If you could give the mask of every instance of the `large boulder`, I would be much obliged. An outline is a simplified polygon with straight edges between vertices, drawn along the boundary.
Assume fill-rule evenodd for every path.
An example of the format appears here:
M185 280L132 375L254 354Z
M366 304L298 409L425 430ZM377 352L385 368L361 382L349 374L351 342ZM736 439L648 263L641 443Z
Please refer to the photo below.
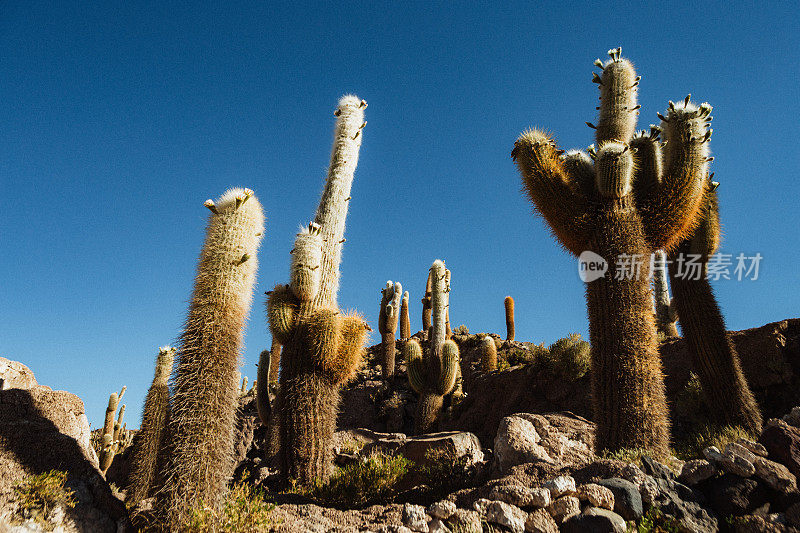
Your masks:
M32 371L26 366L19 362L0 357L0 390L16 388L23 389L30 389L38 385L35 377Z
M48 387L37 385L33 375L26 377L26 367L18 363L8 364L4 362L6 369L13 368L16 376L5 382L4 390L0 390L0 526L6 525L19 517L20 510L13 487L30 476L56 470L67 472L66 487L74 491L75 507L62 515L59 525L66 531L81 531L114 532L128 524L127 512L123 503L114 496L98 468L98 460L89 440L90 432L83 403L76 395L63 391L53 391ZM30 388L7 388L8 382Z
M796 476L800 476L800 428L795 427L788 424L782 420L774 419L769 421L758 441L765 447L769 454L769 459L782 464L787 467L790 472Z

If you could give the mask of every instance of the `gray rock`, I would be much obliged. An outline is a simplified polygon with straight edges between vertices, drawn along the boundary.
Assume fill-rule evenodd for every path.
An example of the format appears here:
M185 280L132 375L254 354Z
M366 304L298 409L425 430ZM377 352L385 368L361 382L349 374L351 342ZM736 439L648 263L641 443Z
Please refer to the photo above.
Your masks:
M501 420L494 442L494 449L495 459L501 472L505 474L514 466L521 464L539 461L553 462L546 449L538 444L541 439L532 423L518 416L508 416Z
M486 507L486 518L487 522L499 525L507 528L514 533L524 533L525 524L528 514L517 507L500 501L493 501Z
M751 513L767 503L768 495L766 489L754 479L745 478L732 474L725 474L720 477L708 480L700 486L710 505L718 516L739 516Z
M453 533L442 520L438 518L434 518L428 523L429 533Z
M756 472L756 476L763 480L770 488L783 493L795 492L797 489L797 481L795 475L790 472L788 468L781 464L761 457L756 457L753 462Z
M473 509L482 515L485 515L488 507L492 500L484 498L480 498L473 503Z
M406 503L403 509L403 523L412 530L424 533L428 533L428 518L424 506Z
M641 460L642 464L642 469L644 473L651 476L656 479L675 480L675 473L667 466L648 456L642 456Z
M603 480L597 482L597 484L608 489L613 493L614 499L614 506L613 510L626 520L637 520L643 516L643 506L641 494L637 488L632 482L619 478L611 478Z
M741 444L737 442L730 442L725 445L724 452L725 453L736 455L746 460L752 464L755 460L757 455L755 454L747 448Z
M429 514L433 517L445 520L447 519L456 511L457 507L455 503L448 500L442 500L431 505L428 510L428 514Z
M526 520L525 527L525 533L559 533L559 528L555 521L545 509L537 509L529 514Z
M563 495L568 495L574 493L576 490L576 484L574 479L570 476L559 476L543 484L543 488L548 489L550 492L551 499L556 499Z
M700 482L713 477L717 472L716 467L708 461L703 459L694 459L684 463L679 478L678 476L679 481L688 485L695 485Z
M768 457L768 452L765 447L761 444L752 440L744 438L739 438L736 442L747 449L754 454L758 456L764 457Z
M448 521L452 529L464 533L482 533L481 517L479 513L473 510L461 509L457 509L451 516Z
M718 523L715 515L704 508L705 499L702 494L678 482L661 479L654 479L659 489L651 504L659 506L664 513L677 519L684 530L695 532L718 532Z
M553 501L547 508L547 510L557 523L561 523L566 519L573 515L580 513L581 508L579 499L574 496L564 496Z
M531 489L520 485L501 485L493 488L489 495L489 499L502 501L520 507L546 507L551 502L551 495L549 490L544 488L535 488Z
M484 460L484 455L478 437L472 433L452 431L428 434L408 438L397 448L397 452L414 463L418 466L424 466L430 463L432 457L440 457L444 456L453 461L463 460L466 468Z
M716 447L710 446L703 450L704 457L718 468L727 473L737 475L743 477L751 477L755 472L755 468L753 464L744 457L727 450L723 454Z
M592 507L588 507L582 514L572 516L561 525L561 531L564 533L625 533L627 528L625 521L621 516L611 511Z

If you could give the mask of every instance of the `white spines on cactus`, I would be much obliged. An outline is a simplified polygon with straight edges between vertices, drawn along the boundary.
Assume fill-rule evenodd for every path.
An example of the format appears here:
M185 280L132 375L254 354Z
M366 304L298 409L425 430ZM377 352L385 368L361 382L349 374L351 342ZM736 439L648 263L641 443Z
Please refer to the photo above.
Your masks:
M322 253L322 239L319 224L312 223L306 228L302 228L296 237L292 254L290 278L290 287L297 298L302 301L312 301L319 291L321 273Z

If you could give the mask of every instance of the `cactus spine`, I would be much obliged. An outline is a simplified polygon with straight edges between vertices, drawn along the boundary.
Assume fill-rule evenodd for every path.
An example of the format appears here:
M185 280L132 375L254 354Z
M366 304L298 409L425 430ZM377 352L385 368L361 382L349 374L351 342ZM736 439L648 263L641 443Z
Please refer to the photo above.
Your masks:
M126 386L123 386L120 392L111 393L105 415L101 451L99 459L100 470L105 474L113 461L115 455L119 444L118 438L119 430L115 417L120 400L123 396L126 390ZM124 404L120 411L120 417L119 421L121 424L121 417L124 416Z
M515 304L514 299L510 296L506 296L504 300L505 316L507 332L506 340L513 341L515 338L515 327L514 308Z
M168 382L172 369L176 349L170 346L160 347L157 357L154 377L146 397L144 405L141 426L133 449L131 467L126 497L126 501L136 503L150 496L152 487L156 479L158 459L164 437L169 414L169 393Z
M667 271L666 254L661 250L657 250L655 254L653 276L653 291L656 322L658 332L665 338L677 337L678 333L673 314L670 309L671 299L669 293L669 287L667 279Z
M154 508L163 524L170 530L181 530L185 525L192 509L200 505L216 507L224 495L228 479L232 472L233 433L239 388L237 370L245 323L249 313L257 267L256 253L264 230L264 218L261 206L250 189L230 189L215 202L209 199L205 204L211 210L205 241L200 256L187 319L179 341L176 367L172 381L172 396L166 448L169 458L163 487L159 490Z
M382 296L379 313L379 329L382 339L382 372L384 380L388 380L394 377L395 367L396 334L400 312L400 303L402 292L402 285L398 282L393 284L391 281L387 281L386 286L381 292Z
M432 265L429 276L431 283L431 315L432 321L428 352L423 358L422 348L416 340L412 339L405 344L404 351L409 381L413 389L420 394L415 421L415 430L417 434L430 432L440 415L443 403L443 397L453 391L460 370L458 346L451 340L446 340L446 310L449 302L450 274L441 260L436 260Z
M593 397L597 429L595 445L597 449L644 448L659 456L668 455L669 423L649 282L649 254L658 249L671 250L691 232L704 198L710 132L706 128L711 107L707 104L696 107L686 99L681 106L670 103L670 109L662 124L667 149L658 142L659 128L633 138L639 107L635 100L639 79L629 61L620 57L620 49L612 49L607 62L595 61L603 73L593 78L601 87L600 119L597 129L593 166L586 156L565 155L548 135L538 130L528 130L517 140L512 155L520 171L528 195L562 245L576 256L590 250L612 264L627 257L639 267L618 279L614 268L598 279L587 282L586 293L590 325Z
M409 308L409 292L405 291L402 297L400 315L400 336L401 340L407 340L411 337Z
M722 425L738 425L754 435L760 434L762 427L762 415L741 368L737 351L727 332L722 314L706 274L709 259L717 250L720 239L720 228L717 193L711 190L705 207L703 220L690 240L683 242L673 257L669 267L670 279L675 297L673 303L680 321L681 328L692 358L693 367L700 380L705 401L715 422ZM701 255L702 272L698 279L678 275L675 262L678 253Z
M360 316L340 314L336 299L339 281L339 267L351 187L360 149L366 102L353 96L344 96L334 114L337 118L334 144L325 188L313 222L296 236L289 286L278 286L270 295L267 306L271 331L283 346L279 393L277 404L281 475L285 481L294 480L303 485L327 479L332 468L332 440L340 398L339 388L352 376L362 359L363 345L368 327Z
M481 365L483 372L491 372L497 370L497 350L495 342L493 338L487 335L481 342L480 350L481 358Z

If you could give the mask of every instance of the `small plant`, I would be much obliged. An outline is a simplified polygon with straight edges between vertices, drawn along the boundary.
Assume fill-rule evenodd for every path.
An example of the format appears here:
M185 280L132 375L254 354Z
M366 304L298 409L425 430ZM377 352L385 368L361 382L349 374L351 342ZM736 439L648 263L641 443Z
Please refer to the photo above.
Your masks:
M262 489L253 487L244 480L233 485L219 511L210 506L201 506L197 508L191 509L187 530L191 532L206 533L235 532L254 533L260 531L273 524L271 513L275 505L266 501L265 496Z
M452 329L452 334L455 335L468 335L470 334L469 330L467 326L463 324L461 324L453 330Z
M549 356L547 360L552 371L561 377L569 381L576 381L585 375L590 369L591 365L590 346L588 342L584 341L581 335L577 333L571 333L567 337L560 339L551 345L549 349Z
M754 439L754 436L740 426L722 426L710 424L701 427L694 433L680 440L675 446L674 452L677 457L683 460L688 460L703 457L702 451L709 446L714 446L721 450L729 443L738 440L739 438Z
M428 498L435 500L441 499L456 490L466 487L470 483L473 473L468 464L469 459L465 456L459 457L449 450L431 449L426 452L424 463L414 469L419 476L429 487Z
M649 508L640 521L638 525L634 521L628 522L627 533L677 533L682 530L678 521L673 516L666 515L657 505Z
M327 482L318 484L308 491L307 495L327 505L342 507L359 507L386 500L394 495L396 484L406 475L412 463L404 457L379 453L368 456L364 461L353 463L336 470Z
M66 509L72 509L76 504L73 491L64 486L67 478L67 473L63 471L53 470L39 474L31 476L14 485L13 490L24 518L33 520L44 527L48 526L48 518L51 512L58 507L62 507Z
M534 355L529 351L521 349L515 349L507 354L506 357L507 364L511 367L530 364L534 362Z

